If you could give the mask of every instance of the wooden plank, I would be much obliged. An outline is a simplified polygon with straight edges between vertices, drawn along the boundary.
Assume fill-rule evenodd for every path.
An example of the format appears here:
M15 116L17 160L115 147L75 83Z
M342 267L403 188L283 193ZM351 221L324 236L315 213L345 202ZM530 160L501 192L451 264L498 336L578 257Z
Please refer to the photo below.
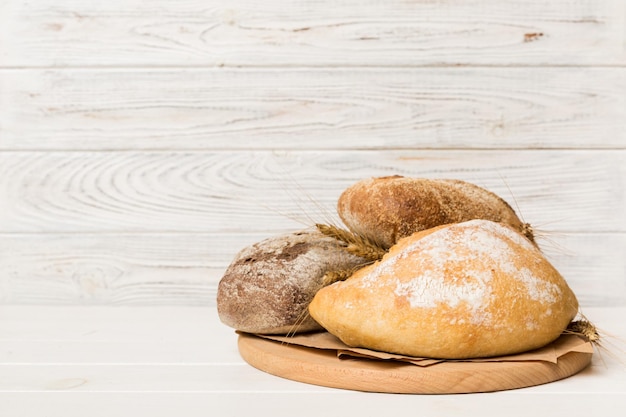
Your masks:
M110 393L188 393L192 392L249 393L265 393L342 392L289 381L260 372L238 360L230 363L236 353L236 335L218 325L216 311L212 308L173 308L153 307L139 308L85 307L1 306L0 368L3 376L0 380L0 393ZM594 355L591 368L576 377L543 387L537 387L524 391L524 396L534 393L562 393L572 389L579 393L622 393L626 374L617 357ZM619 337L624 335L623 308L592 308L587 311L588 317L599 327ZM163 350L157 347L155 353L145 352L154 362L142 360L134 362L137 345L143 341L151 341L168 345L179 344L179 350ZM214 353L214 362L206 363L185 356L187 343L195 343L198 351L204 349ZM65 348L67 352L61 356L59 347ZM98 345L97 341L118 342ZM16 344L5 344L7 340ZM49 354L44 347L50 347Z
M126 364L117 365L111 364L102 365L44 366L2 365L1 368L5 376L0 381L0 391L77 391L98 392L115 390L121 392L163 391L176 392L202 391L206 392L225 391L234 391L241 388L241 384L245 383L249 390L258 391L270 391L274 389L289 389L290 385L288 380L273 381L274 377L268 374L263 374L244 364L222 366L196 363L191 366L184 364L180 365Z
M238 250L266 237L260 234L243 235L233 234L154 234L74 235L52 234L0 235L0 251L3 255L0 260L0 303L55 304L63 303L78 304L131 304L136 305L159 304L193 305L215 305L217 282Z
M99 306L95 305L66 307L10 306L0 307L0 365L63 364L88 364L145 365L149 364L223 366L244 364L237 350L237 337L234 330L222 324L219 320L214 306L190 307L179 307L161 306L155 307Z
M292 383L289 389L283 391L187 392L87 392L83 391L0 393L0 409L4 415L28 417L41 415L41 410L46 410L46 417L82 417L86 414L96 417L149 415L153 417L169 417L183 413L187 417L205 417L208 411L222 416L271 415L275 417L292 417L297 409L298 417L340 417L344 415L347 403L354 413L360 415L384 415L391 410L418 410L425 415L444 415L448 417L464 417L470 415L480 415L486 417L497 417L505 413L509 417L525 417L529 415L544 415L549 408L557 408L562 416L580 415L587 416L603 410L603 417L621 417L626 406L626 397L620 386L606 384L614 380L606 378L606 373L601 371L598 376L587 378L607 391L601 392L593 388L584 392L580 391L582 376L542 386L537 391L532 388L496 394L482 394L439 396L374 394L330 389L322 391L305 384ZM250 385L244 381L242 385Z
M358 180L372 176L397 174L416 177L455 178L469 181L491 190L510 202L526 221L539 228L564 232L626 232L624 183L626 185L626 150L595 151L553 150L534 151L530 150L476 151L425 150L421 151L298 151L282 152L258 151L206 152L0 152L0 232L56 233L77 232L105 232L120 233L143 232L255 232L289 230L333 217L336 201L343 190Z
M626 374L618 356L595 354L590 367L574 377L550 384L493 395L446 396L443 402L436 396L392 396L326 388L290 381L261 372L248 365L229 362L237 339L233 332L224 333L216 325L215 309L209 308L179 308L149 307L142 308L82 307L0 306L0 413L9 416L39 416L44 409L49 417L128 415L172 416L184 411L187 416L206 415L206 409L221 415L271 414L275 416L291 416L297 408L302 416L337 416L345 414L345 403L350 402L355 413L384 415L390 408L417 409L437 416L445 409L447 415L465 416L471 413L497 417L507 410L508 415L522 417L531 412L538 415L555 404L568 415L589 414L608 405L607 416L619 416L625 405ZM586 313L598 326L621 338L625 333L624 308L592 308ZM178 342L179 350L163 350L155 346L156 353L146 352L155 362L125 362L135 359L137 343L143 340L172 345ZM195 363L193 356L187 362L188 343L196 343L195 349L216 352L216 363ZM98 341L119 342L99 345Z
M588 148L595 149L626 148L626 68L458 68L381 69L231 70L189 69L134 69L0 70L0 150L101 150L364 149L466 148L485 149Z
M287 6L281 1L240 0L225 2L217 0L152 1L147 3L139 0L99 2L72 0L42 0L35 2L4 2L0 20L0 56L2 65L17 67L49 66L382 66L431 65L610 65L625 63L624 36L624 4L619 0L585 0L525 1L479 0L456 2L391 0L383 2L371 0L313 0L292 2Z
M215 306L218 282L238 251L248 245L272 236L272 231L245 234L232 233L212 234L43 234L0 235L0 304L82 304ZM539 236L539 244L548 258L567 280L583 306L609 306L624 305L626 298L626 233L553 233ZM0 330L0 339L7 336L7 330Z

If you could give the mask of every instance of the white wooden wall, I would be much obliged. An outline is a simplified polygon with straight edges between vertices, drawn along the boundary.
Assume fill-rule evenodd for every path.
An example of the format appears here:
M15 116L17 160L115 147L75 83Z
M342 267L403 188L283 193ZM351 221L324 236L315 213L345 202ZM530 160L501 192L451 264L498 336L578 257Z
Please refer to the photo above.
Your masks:
M218 280L238 249L280 232L295 230L333 215L335 201L344 188L363 177L393 174L464 179L498 192L542 233L541 245L575 290L583 306L626 305L626 0L468 0L464 1L390 0L227 0L33 0L0 0L0 303L214 305Z

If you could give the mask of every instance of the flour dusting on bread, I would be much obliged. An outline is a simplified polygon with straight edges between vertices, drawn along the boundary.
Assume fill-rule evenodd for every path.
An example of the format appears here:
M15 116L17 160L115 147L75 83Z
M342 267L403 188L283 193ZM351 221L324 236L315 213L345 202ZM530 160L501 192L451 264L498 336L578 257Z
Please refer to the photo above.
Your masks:
M491 324L492 314L487 311L492 293L490 285L495 270L503 271L519 281L526 289L530 298L543 303L554 303L560 295L559 287L534 275L530 268L517 266L516 254L511 245L518 245L526 250L536 252L537 248L521 235L506 227L493 222L481 220L472 220L451 228L445 227L407 245L399 244L399 250L379 264L359 282L361 286L370 288L384 283L377 278L383 275L405 276L405 279L396 279L394 295L406 298L412 308L437 308L441 302L454 309L463 302L471 312L470 322L474 324ZM405 274L398 274L395 268L399 261L412 257L415 274L407 279ZM448 273L459 262L475 268L466 267L462 276L453 276ZM465 243L466 251L459 251L461 241Z
M475 324L491 323L492 314L485 309L492 292L488 283L491 279L491 274L480 272L475 274L470 278L461 283L457 282L449 283L444 274L429 271L407 282L397 281L394 292L397 296L406 298L412 308L437 308L439 303L444 303L454 309L461 303L465 303L471 311L470 323Z

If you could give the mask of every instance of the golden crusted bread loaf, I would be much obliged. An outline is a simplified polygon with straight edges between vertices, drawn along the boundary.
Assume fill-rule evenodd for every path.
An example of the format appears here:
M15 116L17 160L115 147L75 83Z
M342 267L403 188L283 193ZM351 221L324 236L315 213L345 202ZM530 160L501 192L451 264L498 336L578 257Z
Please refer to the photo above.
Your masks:
M446 224L463 222L474 219L484 219L507 224L527 236L530 240L534 240L530 227L522 222L508 203L492 192L467 182L450 179L429 179L392 176L366 179L359 181L346 189L338 199L337 210L342 220L350 230L375 242L386 248L390 247L400 239L409 236L415 232Z
M555 340L577 314L578 304L576 297L560 274L528 239L509 227L486 220L473 220L466 222L442 226L416 233L399 241L379 262L359 270L347 280L320 289L309 306L310 315L327 330L349 345L414 356L453 359L486 357L517 353L541 347Z

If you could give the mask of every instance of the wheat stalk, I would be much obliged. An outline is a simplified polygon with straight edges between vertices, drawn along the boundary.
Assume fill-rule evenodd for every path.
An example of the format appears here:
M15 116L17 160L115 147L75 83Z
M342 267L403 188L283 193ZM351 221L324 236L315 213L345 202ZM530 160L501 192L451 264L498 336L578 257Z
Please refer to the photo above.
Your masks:
M345 244L344 249L351 254L361 257L370 261L376 261L381 259L387 251L381 246L369 239L360 235L340 228L332 225L320 224L319 223L314 226L324 235L333 238Z
M322 280L322 286L324 287L339 281L344 281L350 277L359 268L355 268L351 269L336 271L328 271L324 276Z
M600 335L596 327L592 323L585 319L574 321L570 322L570 323L565 331L566 334L575 334L583 337L593 344L600 344Z

